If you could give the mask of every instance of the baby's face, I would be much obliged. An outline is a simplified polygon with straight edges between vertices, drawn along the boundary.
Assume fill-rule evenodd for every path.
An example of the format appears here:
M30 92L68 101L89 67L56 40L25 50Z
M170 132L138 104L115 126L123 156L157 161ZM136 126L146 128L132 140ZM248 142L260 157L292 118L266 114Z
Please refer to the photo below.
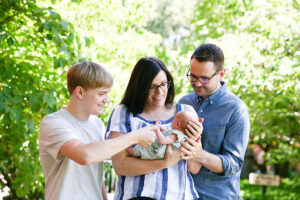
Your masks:
M176 122L175 124L176 119L174 119L171 124L171 128L174 129L176 129Z

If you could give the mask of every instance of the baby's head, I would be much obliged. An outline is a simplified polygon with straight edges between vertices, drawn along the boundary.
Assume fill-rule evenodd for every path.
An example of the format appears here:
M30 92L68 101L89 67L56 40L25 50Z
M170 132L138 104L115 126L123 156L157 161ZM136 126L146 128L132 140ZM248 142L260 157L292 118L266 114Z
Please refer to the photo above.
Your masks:
M174 129L184 132L182 133L185 133L185 131L184 131L187 127L188 122L192 120L197 120L199 119L197 114L196 113L188 110L184 110L186 111L181 111L177 113L176 114L173 121L171 125L173 130Z

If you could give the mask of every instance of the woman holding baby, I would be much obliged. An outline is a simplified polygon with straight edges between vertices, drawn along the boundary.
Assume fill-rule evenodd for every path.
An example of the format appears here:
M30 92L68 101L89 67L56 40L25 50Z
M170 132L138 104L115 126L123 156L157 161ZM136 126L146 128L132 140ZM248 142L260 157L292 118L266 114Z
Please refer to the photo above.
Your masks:
M193 108L184 104L173 104L175 93L173 79L170 73L163 62L159 59L155 57L142 57L136 64L131 75L126 91L120 104L113 111L107 126L107 136L111 138L119 137L132 131L143 127L155 125L155 121L159 120L163 129L170 129L173 118L176 113L183 110L192 110ZM126 199L197 199L198 195L194 187L194 184L191 176L187 169L187 161L180 158L182 153L178 150L174 150L168 145L164 160L145 160L130 156L126 150L123 151L112 157L113 166L118 178L115 199L119 200ZM196 140L202 132L202 124L198 121L191 121L186 132L189 137Z

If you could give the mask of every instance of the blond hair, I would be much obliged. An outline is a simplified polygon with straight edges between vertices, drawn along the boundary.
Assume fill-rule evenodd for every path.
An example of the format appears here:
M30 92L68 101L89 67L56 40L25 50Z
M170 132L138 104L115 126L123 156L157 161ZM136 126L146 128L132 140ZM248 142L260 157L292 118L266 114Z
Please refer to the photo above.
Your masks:
M111 87L113 83L113 79L110 73L107 71L100 65L96 63L89 61L83 61L85 62L78 63L70 67L67 74L67 84L70 96L73 93L74 89L78 86L80 86L87 90L87 89L91 89L103 87Z

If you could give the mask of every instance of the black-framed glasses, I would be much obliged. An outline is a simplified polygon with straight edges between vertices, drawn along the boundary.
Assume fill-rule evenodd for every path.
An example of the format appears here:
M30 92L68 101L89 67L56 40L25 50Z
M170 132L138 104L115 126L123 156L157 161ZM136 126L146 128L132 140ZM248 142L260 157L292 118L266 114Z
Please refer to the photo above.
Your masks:
M216 70L216 72L210 77L203 76L199 77L196 76L190 73L190 69L189 69L186 75L189 80L193 83L194 83L198 80L200 83L204 84L208 84L212 78L218 74L220 70L221 69Z
M170 87L171 81L166 81L168 82L164 82L159 85L151 85L150 87L150 91L155 91L159 88L160 88L165 91L166 90Z

